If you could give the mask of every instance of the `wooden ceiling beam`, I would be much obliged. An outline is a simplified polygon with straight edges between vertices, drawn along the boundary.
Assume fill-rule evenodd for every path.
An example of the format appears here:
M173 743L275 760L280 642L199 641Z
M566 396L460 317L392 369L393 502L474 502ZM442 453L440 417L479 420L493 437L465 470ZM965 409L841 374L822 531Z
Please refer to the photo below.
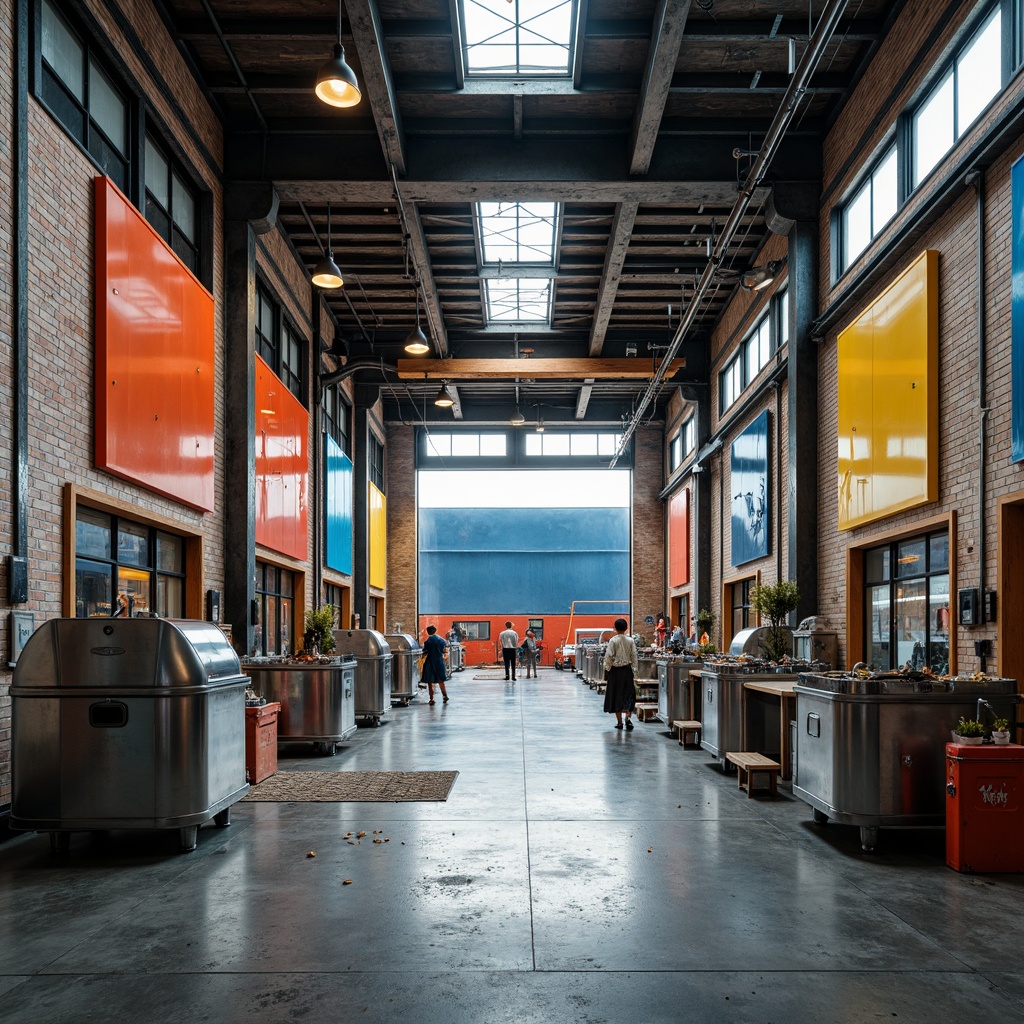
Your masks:
M636 201L617 204L613 220L600 281L597 301L594 311L589 343L589 356L594 357L600 356L609 324L639 205Z
M591 380L648 380L653 376L650 361L632 358L583 358L531 358L419 359L405 358L396 360L399 379L452 381L465 380ZM686 359L680 358L672 361L668 376L685 367Z

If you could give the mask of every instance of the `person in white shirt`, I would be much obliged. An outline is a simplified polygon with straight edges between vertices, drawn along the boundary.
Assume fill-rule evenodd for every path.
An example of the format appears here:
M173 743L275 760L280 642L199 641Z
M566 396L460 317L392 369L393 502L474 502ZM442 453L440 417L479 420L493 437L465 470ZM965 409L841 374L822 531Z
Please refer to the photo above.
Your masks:
M628 623L624 618L617 618L614 623L616 634L608 643L603 662L606 684L604 711L616 715L616 729L633 730L631 717L636 701L634 680L638 669L638 661L635 643L627 633Z
M506 621L504 630L500 633L499 638L502 650L505 674L505 679L509 680L511 670L511 681L516 681L516 662L519 639L511 621Z

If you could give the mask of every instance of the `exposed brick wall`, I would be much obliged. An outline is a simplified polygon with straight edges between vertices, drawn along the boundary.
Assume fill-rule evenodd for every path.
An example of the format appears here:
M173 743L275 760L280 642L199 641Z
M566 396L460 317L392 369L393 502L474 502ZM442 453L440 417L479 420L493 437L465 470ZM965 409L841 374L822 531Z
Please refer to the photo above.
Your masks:
M406 424L391 424L387 426L386 447L388 490L387 500L388 631L393 631L396 622L402 623L402 631L414 636L418 635L417 602L417 549L415 443L415 428Z
M632 628L648 637L652 635L651 627L644 625L644 617L668 614L666 533L667 529L667 506L659 497L664 476L663 449L663 425L657 424L638 428L634 433L635 463L633 475L632 522Z

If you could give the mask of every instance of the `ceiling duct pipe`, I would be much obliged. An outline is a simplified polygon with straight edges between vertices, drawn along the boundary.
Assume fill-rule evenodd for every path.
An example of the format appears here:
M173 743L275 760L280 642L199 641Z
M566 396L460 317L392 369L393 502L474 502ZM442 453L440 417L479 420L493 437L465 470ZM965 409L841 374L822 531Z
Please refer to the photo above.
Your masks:
M615 466L665 378L697 313L699 306L726 254L731 240L738 230L755 190L759 186L779 148L813 75L817 68L848 4L848 0L834 0L824 10L786 92L727 221L711 248L710 257L670 344L623 432L619 448L610 463L610 468Z
M321 386L328 387L361 371L378 371L390 384L399 381L397 368L385 363L379 358L366 357L353 359L337 370L330 373L322 373L319 378Z

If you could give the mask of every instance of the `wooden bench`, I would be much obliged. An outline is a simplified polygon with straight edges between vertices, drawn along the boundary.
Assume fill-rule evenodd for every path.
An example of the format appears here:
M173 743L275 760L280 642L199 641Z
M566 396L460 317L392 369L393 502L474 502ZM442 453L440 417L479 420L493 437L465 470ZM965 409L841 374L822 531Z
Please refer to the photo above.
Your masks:
M753 782L753 776L757 773L764 773L768 774L770 794L775 797L777 790L777 777L781 768L780 764L761 754L754 752L726 752L726 760L737 766L739 788L747 790L748 799L752 796Z
M635 704L635 708L638 720L642 722L646 722L656 718L658 710L658 703L643 703L639 702Z
M672 729L677 734L679 744L684 746L687 745L687 736L692 733L692 745L699 745L702 726L701 722L697 720L678 720L671 723Z

